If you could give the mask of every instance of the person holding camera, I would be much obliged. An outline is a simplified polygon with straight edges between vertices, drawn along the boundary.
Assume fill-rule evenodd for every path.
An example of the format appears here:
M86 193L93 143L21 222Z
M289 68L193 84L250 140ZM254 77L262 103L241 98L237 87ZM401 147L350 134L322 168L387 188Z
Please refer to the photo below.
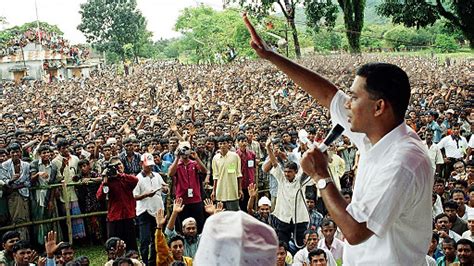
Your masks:
M164 208L162 197L162 193L168 193L168 186L163 179L160 174L152 171L152 168L155 164L153 155L150 153L144 153L141 157L141 161L142 171L137 176L138 182L133 192L134 197L137 202L136 210L137 220L139 227L140 251L143 261L147 265L155 265L156 253L154 242L154 233L156 226L155 216L158 210Z
M107 206L107 224L108 238L113 237L118 237L126 242L126 250L137 250L135 227L134 223L136 203L133 193L133 191L138 182L138 177L124 173L124 166L119 157L111 157L109 164L103 172L104 178L95 196L100 200L108 199Z
M182 221L192 216L196 221L199 233L201 232L204 224L204 209L201 192L201 185L198 173L207 173L207 169L195 151L184 145L183 147L176 149L174 162L170 167L168 171L168 175L173 178L174 189L176 198L183 198L184 210L180 212L179 219Z

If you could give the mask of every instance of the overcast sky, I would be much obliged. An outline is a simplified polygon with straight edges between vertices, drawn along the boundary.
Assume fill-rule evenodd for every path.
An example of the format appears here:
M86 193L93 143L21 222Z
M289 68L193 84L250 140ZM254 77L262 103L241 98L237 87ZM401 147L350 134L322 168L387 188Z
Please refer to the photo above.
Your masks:
M148 22L148 30L152 31L154 40L179 36L177 32L173 31L174 24L182 9L191 6L196 6L201 2L215 9L222 10L222 0L137 0L138 7L146 18ZM81 17L79 13L81 3L85 3L88 0L37 0L38 14L39 20L58 25L68 39L73 43L85 43L85 38L77 28L80 23ZM1 0L0 9L0 16L6 17L8 24L5 28L19 25L36 20L35 7L35 0Z

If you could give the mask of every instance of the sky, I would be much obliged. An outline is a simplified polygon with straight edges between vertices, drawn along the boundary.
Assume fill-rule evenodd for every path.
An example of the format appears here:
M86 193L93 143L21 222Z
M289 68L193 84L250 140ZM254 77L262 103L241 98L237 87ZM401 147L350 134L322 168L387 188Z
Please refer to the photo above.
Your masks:
M148 21L147 27L153 34L153 40L157 40L161 38L168 38L180 36L178 32L173 31L174 24L180 13L185 7L196 6L202 3L218 10L222 9L223 0L137 0L138 7ZM81 18L79 12L81 3L87 2L87 0L36 0L39 20L57 25L64 33L65 38L70 40L73 44L86 42L85 36L76 28L80 24ZM2 28L7 28L22 24L36 20L35 4L35 0L1 0L0 15L5 17L8 24Z

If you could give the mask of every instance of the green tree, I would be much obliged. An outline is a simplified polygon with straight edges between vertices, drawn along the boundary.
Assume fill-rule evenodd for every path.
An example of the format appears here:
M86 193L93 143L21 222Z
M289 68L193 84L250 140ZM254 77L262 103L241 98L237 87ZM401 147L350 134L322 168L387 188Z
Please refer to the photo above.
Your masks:
M440 18L444 18L450 22L452 26L462 31L463 34L470 43L471 48L474 48L474 1L470 0L407 0L401 1L385 0L382 4L378 6L378 13L383 16L390 17L394 23L401 23L409 27L425 27L432 24Z
M279 5L280 10L283 14L290 29L292 35L295 53L297 58L301 58L301 51L297 28L295 21L296 7L304 0L264 0L258 1L236 0L223 0L226 2L236 2L242 7L248 11L252 14L256 14L257 18L261 19L269 15L270 12L273 11L274 5Z
M88 42L92 44L98 51L104 51L116 53L124 60L125 56L124 45L131 44L134 56L136 58L145 54L144 48L149 44L152 34L146 28L146 20L142 14L137 8L136 0L88 0L86 3L82 4L79 12L81 15L81 23L78 28L85 36Z
M224 61L232 59L231 54L238 54L241 56L250 56L254 54L248 44L250 36L244 24L238 11L231 9L227 9L223 11L217 11L205 5L201 5L197 7L185 8L180 14L175 25L175 29L184 35L175 46L179 50L181 59L188 61L197 63L202 62L211 62ZM172 53L173 49L172 50L166 50Z
M19 34L23 33L31 29L36 30L38 25L39 24L35 21L33 22L29 22L19 26L16 26L0 31L0 47L6 47L11 39L15 37ZM40 29L48 33L54 33L58 35L59 36L63 36L63 32L61 31L57 25L53 25L46 22L39 22Z
M436 50L440 52L446 53L447 52L454 52L458 50L459 46L453 36L451 36L444 34L440 34L436 36L435 42Z
M344 23L349 46L349 50L353 53L360 53L360 42L361 32L363 28L364 22L364 12L366 0L338 0L338 3L343 12Z

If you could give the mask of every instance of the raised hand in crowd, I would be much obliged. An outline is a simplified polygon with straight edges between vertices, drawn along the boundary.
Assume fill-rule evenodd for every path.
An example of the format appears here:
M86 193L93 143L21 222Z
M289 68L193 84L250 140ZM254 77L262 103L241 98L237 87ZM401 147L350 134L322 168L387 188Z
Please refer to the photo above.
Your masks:
M165 214L163 209L159 209L156 215L156 220L157 228L159 229L163 229L163 228L166 223L167 218Z

